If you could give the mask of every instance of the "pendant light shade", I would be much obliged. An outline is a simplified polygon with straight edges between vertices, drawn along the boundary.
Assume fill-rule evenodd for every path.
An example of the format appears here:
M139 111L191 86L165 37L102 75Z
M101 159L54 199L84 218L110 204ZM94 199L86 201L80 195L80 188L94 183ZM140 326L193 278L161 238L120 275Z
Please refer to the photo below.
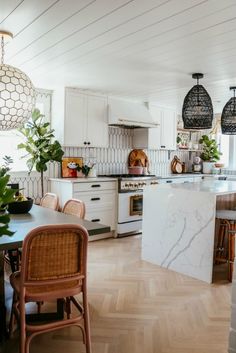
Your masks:
M236 135L236 100L235 93L236 87L229 87L231 88L229 89L234 91L234 95L225 105L222 112L221 121L221 126L222 134L229 135Z
M213 114L213 108L212 101L208 93L205 88L201 85L199 85L199 79L203 78L203 74L196 73L192 75L192 78L197 79L197 84L190 89L185 98L183 103L182 112L182 116L184 125L184 129L204 130L212 128Z
M12 37L12 33L4 32L0 31L1 41L1 47L2 57L0 67L0 130L6 130L15 129L20 127L29 119L34 108L35 102L35 89L31 81L27 75L17 68L3 63L4 53L4 38L8 37Z

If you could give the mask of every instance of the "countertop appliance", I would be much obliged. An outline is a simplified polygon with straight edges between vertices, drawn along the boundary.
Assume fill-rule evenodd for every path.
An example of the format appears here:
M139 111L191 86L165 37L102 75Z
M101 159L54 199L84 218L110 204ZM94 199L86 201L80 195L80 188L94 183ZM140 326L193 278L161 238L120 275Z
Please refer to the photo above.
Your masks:
M193 160L193 163L192 168L193 172L198 173L202 171L202 169L201 158L197 156L195 156Z
M148 185L154 185L158 184L158 177L154 175L142 175L120 174L113 174L109 175L99 175L102 177L110 177L118 179L118 201L117 232L117 237L125 236L129 235L133 235L141 232L142 228L143 202L143 189Z

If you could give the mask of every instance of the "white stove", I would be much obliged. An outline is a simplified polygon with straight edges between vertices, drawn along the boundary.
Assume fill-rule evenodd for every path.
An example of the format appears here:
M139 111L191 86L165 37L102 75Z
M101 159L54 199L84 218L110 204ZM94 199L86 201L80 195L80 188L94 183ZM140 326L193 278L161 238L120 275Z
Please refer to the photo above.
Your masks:
M158 177L154 175L140 175L120 174L122 175L113 174L105 176L119 179L118 180L118 206L117 229L117 235L118 237L136 234L142 232L142 225L143 203L143 189L147 186L152 185L154 186L158 184Z

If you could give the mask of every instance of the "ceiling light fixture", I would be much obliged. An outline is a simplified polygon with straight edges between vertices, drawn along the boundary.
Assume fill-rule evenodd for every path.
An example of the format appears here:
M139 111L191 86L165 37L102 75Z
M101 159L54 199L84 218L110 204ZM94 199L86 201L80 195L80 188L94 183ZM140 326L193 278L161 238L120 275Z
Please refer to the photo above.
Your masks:
M235 93L236 87L235 86L229 87L231 88L229 89L234 91L233 96L225 105L222 112L221 119L221 126L222 134L229 135L236 135L236 100Z
M183 103L182 112L182 116L184 124L184 129L204 130L212 128L213 114L213 108L212 101L208 93L205 88L201 85L199 85L199 80L205 76L201 73L195 73L191 75L193 79L197 79L197 84L190 89L185 98Z
M0 79L0 130L9 130L18 128L24 124L30 117L35 104L35 89L31 81L27 75L17 68L6 64L4 64L4 56L5 52L4 47L6 42L13 38L12 33L4 31L0 31L1 49Z

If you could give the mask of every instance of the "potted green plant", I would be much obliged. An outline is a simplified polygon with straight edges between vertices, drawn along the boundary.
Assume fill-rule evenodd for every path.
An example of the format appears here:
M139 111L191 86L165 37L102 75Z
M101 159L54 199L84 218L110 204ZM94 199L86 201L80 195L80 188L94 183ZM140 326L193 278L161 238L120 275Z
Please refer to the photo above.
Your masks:
M44 115L42 115L38 109L35 109L32 114L32 119L26 123L24 127L18 130L23 134L25 138L25 142L18 145L18 149L25 149L27 153L26 157L27 156L31 157L27 161L27 165L30 173L35 166L37 172L41 173L41 193L43 198L44 192L44 184L43 180L44 174L47 170L48 162L53 161L61 162L64 153L59 142L54 139L54 130L50 128L50 123L43 121Z
M77 171L81 172L79 171L81 171L85 177L88 177L94 165L93 163L90 167L90 165L83 165L81 166L77 165Z
M215 139L211 139L208 135L204 135L200 138L199 142L202 146L203 151L200 156L203 162L203 173L206 174L210 174L214 165L220 158L221 153L219 151L217 143Z
M10 188L6 185L9 183L10 177L7 173L10 169L8 164L12 163L12 159L10 157L6 156L4 158L4 163L0 168L0 236L7 235L9 236L14 234L14 232L10 231L9 228L10 217L7 211L8 204L14 201L14 197L16 190Z

